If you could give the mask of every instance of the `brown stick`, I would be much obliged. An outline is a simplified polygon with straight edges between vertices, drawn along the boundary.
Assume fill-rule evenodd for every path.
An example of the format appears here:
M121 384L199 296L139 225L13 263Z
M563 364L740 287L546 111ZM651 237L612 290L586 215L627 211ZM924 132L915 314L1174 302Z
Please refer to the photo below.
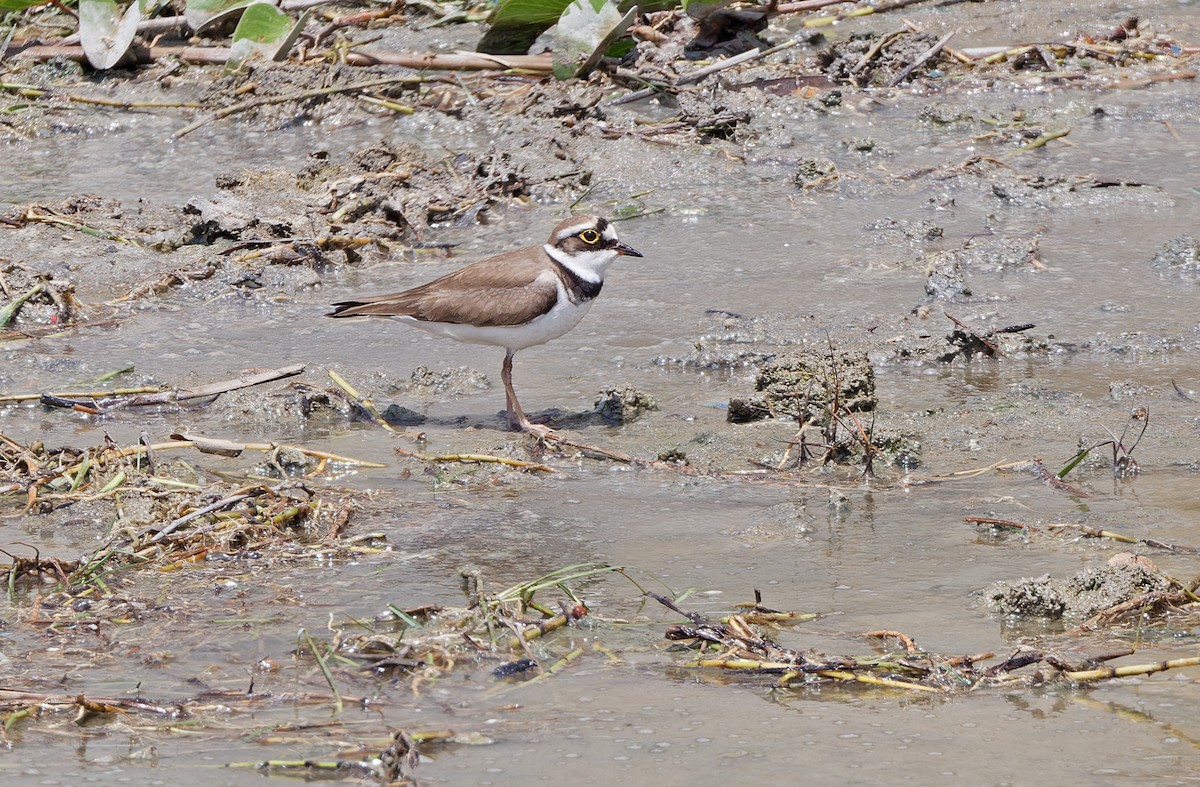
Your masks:
M187 63L219 65L224 64L229 58L230 49L226 47L202 47L158 46L154 47L132 46L129 51L135 62L140 64L149 63L161 58L175 57ZM77 62L83 62L85 58L82 46L44 45L12 45L0 60L17 57L32 59L42 62L55 58L62 58Z
M392 65L414 69L457 70L502 70L513 69L548 73L553 69L552 57L548 55L510 55L500 56L477 53L457 53L453 54L381 52L369 53L358 50L347 54L345 62L354 66Z
M889 87L893 87L898 85L905 80L918 68L926 62L939 54L951 38L958 33L957 29L946 34L927 50L895 76L889 83Z
M354 66L393 65L414 69L453 70L503 70L514 69L548 73L553 69L551 55L521 55L499 56L471 53L446 54L430 53L405 53L389 52L367 53L359 51L348 54L345 62ZM186 62L200 64L224 64L229 59L230 48L226 47L134 46L129 49L137 63L148 63L163 58L174 57ZM17 57L31 59L41 62L54 58L63 58L81 63L85 58L82 46L13 44L1 59Z

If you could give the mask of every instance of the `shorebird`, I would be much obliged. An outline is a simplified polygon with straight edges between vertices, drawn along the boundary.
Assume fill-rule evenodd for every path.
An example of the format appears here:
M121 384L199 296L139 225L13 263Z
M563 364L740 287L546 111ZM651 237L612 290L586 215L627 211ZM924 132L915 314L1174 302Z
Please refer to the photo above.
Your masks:
M464 342L499 346L506 349L501 374L505 390L508 425L544 438L553 434L547 426L531 424L521 408L512 384L512 360L517 351L547 342L565 334L578 324L600 293L608 266L619 256L643 257L640 252L619 240L612 222L602 217L574 215L556 226L545 244L525 247L483 259L435 280L400 293L359 298L335 303L329 317L344 318L363 316L385 317Z

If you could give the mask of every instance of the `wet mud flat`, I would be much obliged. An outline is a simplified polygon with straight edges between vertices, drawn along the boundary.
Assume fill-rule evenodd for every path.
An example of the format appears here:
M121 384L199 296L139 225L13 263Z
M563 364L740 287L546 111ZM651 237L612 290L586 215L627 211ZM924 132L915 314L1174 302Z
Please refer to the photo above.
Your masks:
M699 66L684 57L698 35L679 11L649 15L637 58L582 80L309 63L252 64L234 75L164 60L100 77L66 61L5 58L6 113L0 253L0 536L6 583L2 633L4 774L15 783L207 780L233 784L299 773L371 783L584 783L600 772L702 785L732 778L854 780L1106 782L1131 777L1169 784L1195 779L1197 509L1200 340L1195 311L1200 250L1200 111L1195 81L1200 25L1190 4L1145 2L1121 9L990 3L913 5L807 30L800 14L728 23L732 38L791 45L656 97L615 104L645 84L675 83ZM563 438L544 442L504 430L498 349L460 345L393 325L324 320L330 302L414 286L491 253L543 241L551 225L575 210L609 215L646 258L615 265L594 310L574 332L516 358L522 404ZM472 47L479 25L422 26L432 11L409 9L405 24L379 24L377 48ZM396 77L385 95L348 91L300 101L297 92ZM200 108L136 108L137 102L198 103ZM242 107L250 95L294 98Z

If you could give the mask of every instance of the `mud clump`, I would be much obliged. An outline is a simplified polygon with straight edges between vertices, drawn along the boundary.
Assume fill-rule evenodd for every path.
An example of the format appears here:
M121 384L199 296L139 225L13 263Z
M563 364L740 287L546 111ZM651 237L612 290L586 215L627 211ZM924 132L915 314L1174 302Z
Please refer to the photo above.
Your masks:
M835 414L845 412L872 412L877 406L874 372L866 352L799 350L789 353L763 366L756 379L756 390L762 397L736 398L730 401L728 421L736 423L759 419L751 416L764 413L778 417L788 417L807 424L828 424Z
M1147 593L1168 591L1172 587L1170 581L1156 570L1152 563L1130 556L1118 556L1104 566L1088 568L1066 579L1055 579L1047 576L994 583L983 591L989 609L1006 615L1054 619L1083 619Z
M889 216L867 224L864 229L872 233L872 241L880 246L894 246L900 243L905 243L917 248L926 243L939 241L945 237L945 227L925 219L914 220L893 218Z
M1054 349L1065 349L1063 345L1055 342L1049 337L1029 334L1029 330L1037 326L1025 324L978 332L961 325L956 326L950 333L942 335L927 333L903 338L893 343L893 351L896 360L905 363L934 363L945 364L963 361L971 361L978 357L993 358L998 357L1026 357L1047 355Z
M925 293L934 299L951 301L972 296L970 287L966 284L961 252L952 251L935 254L929 262L926 271Z
M769 418L772 414L766 403L759 399L749 398L732 398L728 404L727 421L734 424L748 423Z
M835 181L840 177L836 165L828 159L810 158L798 160L793 177L793 181L798 188L811 188Z
M652 397L632 387L627 386L623 388L606 388L600 392L595 404L595 412L606 422L617 425L623 425L636 420L646 412L659 410L659 405Z
M1166 269L1178 272L1196 273L1200 271L1200 241L1188 235L1182 235L1167 242L1157 251L1151 261L1151 266L1160 269Z
M416 394L457 397L477 392L490 390L491 385L486 375L473 368L465 366L434 371L422 364L414 369L407 384L394 386L395 390Z
M995 611L1008 615L1061 619L1066 613L1069 606L1063 592L1048 575L1038 578L1025 578L1015 581L1002 581L995 583L985 590L988 606Z
M81 307L74 295L74 285L31 270L22 265L14 263L6 266L0 265L0 331L12 323L20 312L22 323L26 325L61 326L73 323Z
M900 35L883 42L879 33L853 34L848 40L836 43L818 55L818 63L830 79L862 86L889 86L897 80L911 76L915 70L909 67L937 41L936 36L928 33L913 33ZM918 73L923 74L932 68L931 64Z
M393 426L405 427L422 425L428 420L426 416L410 408L394 403L388 406L385 411L381 413L382 419L387 423Z

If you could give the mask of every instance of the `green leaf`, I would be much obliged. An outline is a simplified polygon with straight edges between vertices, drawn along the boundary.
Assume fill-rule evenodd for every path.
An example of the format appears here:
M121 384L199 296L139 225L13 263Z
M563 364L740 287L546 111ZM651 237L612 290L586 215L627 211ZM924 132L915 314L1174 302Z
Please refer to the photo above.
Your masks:
M114 0L79 0L79 21L80 43L90 64L98 70L106 70L116 65L125 55L131 45L142 17L141 3L136 0L122 13Z
M5 13L13 11L19 11L39 5L46 4L49 0L0 0L0 13Z
M1092 449L1088 448L1079 451L1055 476L1060 480L1064 478L1088 456Z
M251 57L257 55L265 59L278 60L286 56L307 18L307 13L296 23L284 12L269 2L256 2L246 7L232 36L231 52L227 65L232 68Z
M566 79L585 75L592 70L613 42L628 29L638 11L636 5L623 15L609 0L574 0L562 14L553 37L553 67L555 78Z
M257 0L186 0L184 15L189 26L198 33L206 27L229 17L239 12Z
M570 4L571 0L501 0L490 20L490 27L477 46L477 51L493 54L525 54L540 34L556 22Z

